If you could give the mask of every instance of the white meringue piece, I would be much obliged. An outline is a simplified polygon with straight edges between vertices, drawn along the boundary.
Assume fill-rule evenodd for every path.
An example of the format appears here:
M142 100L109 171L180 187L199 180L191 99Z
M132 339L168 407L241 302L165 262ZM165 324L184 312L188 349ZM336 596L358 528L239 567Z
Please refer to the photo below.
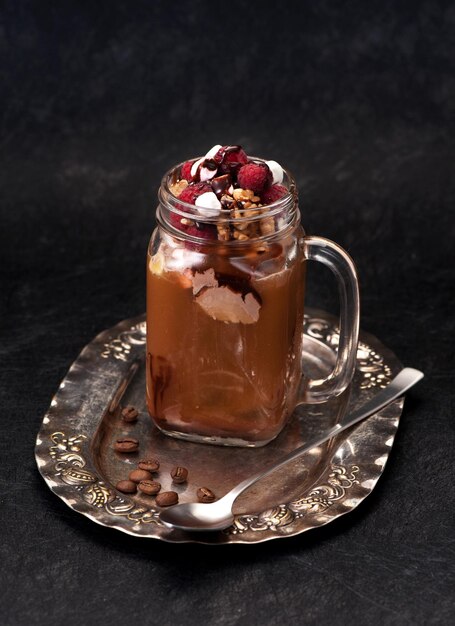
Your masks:
M222 148L222 145L215 145L206 153L205 158L208 159L212 158L216 155L220 148Z
M234 189L233 185L231 184L228 189L229 194L232 195L233 195Z
M199 166L203 161L206 158L204 157L203 157L198 160L194 162L191 168L191 175L193 178L196 174Z
M215 193L211 192L206 192L197 197L195 204L198 208L198 212L202 215L208 217L215 216L219 214L221 210L221 204L217 197Z
M200 180L201 182L209 180L214 177L217 173L217 170L210 169L203 166L202 166L200 170Z
M271 161L266 161L267 166L268 166L272 173L273 179L273 184L277 183L281 183L283 181L284 173L283 169L279 163L273 160L269 160Z
M193 178L196 174L200 165L206 160L204 159L210 159L214 157L218 151L223 146L219 145L215 145L207 152L205 156L194 162L191 168L191 175ZM200 176L200 180L203 181L208 180L212 178L216 175L216 170L210 170L207 168L201 168Z

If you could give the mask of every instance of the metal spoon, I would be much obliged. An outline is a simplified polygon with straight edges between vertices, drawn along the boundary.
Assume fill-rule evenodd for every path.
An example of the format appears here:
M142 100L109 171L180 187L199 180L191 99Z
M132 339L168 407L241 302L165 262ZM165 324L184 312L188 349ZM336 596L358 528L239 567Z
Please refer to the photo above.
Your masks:
M361 407L349 415L344 422L336 425L324 434L317 437L293 451L268 468L246 479L236 486L218 501L209 504L197 503L186 503L173 506L160 512L160 519L165 526L186 531L212 531L223 530L232 524L234 520L232 505L239 495L256 482L287 463L330 439L364 419L376 413L408 390L424 377L423 373L413 368L404 368L391 382L386 388L382 390Z

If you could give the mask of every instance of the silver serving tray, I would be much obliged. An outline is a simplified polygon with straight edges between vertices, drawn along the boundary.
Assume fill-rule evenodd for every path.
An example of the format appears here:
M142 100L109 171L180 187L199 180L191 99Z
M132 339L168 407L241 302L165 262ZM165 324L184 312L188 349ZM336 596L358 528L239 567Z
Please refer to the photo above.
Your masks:
M288 425L276 440L262 448L231 448L185 442L165 436L152 424L145 407L145 315L122 322L100 334L86 346L69 370L52 401L38 434L35 453L39 470L51 490L71 508L99 524L141 537L154 538L170 542L193 542L209 544L254 543L297 534L328 523L355 508L373 489L382 473L394 440L403 406L402 398L367 420L259 482L239 498L234 506L235 522L227 531L212 533L188 533L170 530L162 525L154 498L140 495L126 496L115 490L115 484L126 476L141 458L157 457L161 464L159 478L163 490L172 489L179 491L180 502L196 501L196 489L200 486L210 487L219 498L236 484L342 418L348 405L354 407L362 404L388 382L402 367L396 356L372 336L361 332L355 375L351 386L342 396L327 403L299 406ZM324 377L333 367L338 341L336 320L324 312L306 309L303 362L305 371L313 377ZM141 441L139 453L122 455L113 451L112 441L127 434ZM170 470L176 465L183 465L189 469L188 484L171 487ZM121 407L133 403L140 411L138 423L126 425L120 418Z

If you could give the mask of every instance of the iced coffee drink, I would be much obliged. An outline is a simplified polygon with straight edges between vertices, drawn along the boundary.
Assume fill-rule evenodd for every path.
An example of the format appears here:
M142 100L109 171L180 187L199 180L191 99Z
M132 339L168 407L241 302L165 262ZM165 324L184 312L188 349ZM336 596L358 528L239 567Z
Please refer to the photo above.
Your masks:
M163 179L157 213L158 227L151 238L147 262L147 400L149 412L157 426L167 434L191 440L231 445L263 445L277 436L294 408L301 375L301 342L303 322L304 265L301 247L302 234L293 183L276 162L249 158L240 146L215 146L206 156L174 168Z

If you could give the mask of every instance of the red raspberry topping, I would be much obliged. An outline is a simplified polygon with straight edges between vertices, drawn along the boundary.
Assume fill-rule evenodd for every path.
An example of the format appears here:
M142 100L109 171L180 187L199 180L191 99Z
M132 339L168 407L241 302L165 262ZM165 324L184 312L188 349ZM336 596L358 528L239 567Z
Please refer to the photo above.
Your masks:
M225 164L234 163L238 163L245 164L249 161L247 155L243 149L239 146L222 146L217 153L213 159L217 162L222 162Z
M217 230L214 224L205 224L197 223L197 225L189 226L185 232L189 235L201 238L205 240L217 240ZM192 250L197 252L204 250L204 244L200 244L192 241L185 241L184 244L186 249Z
M217 239L217 230L215 225L211 224L207 224L197 221L199 216L195 213L193 217L187 219L191 219L191 224L186 224L181 222L182 218L179 214L174 213L170 211L170 223L178 230L189 235L205 239L212 240ZM191 183L180 193L179 200L195 205L196 198L204 193L212 191L211 183L203 182ZM192 248L192 245L188 243L187 247ZM202 215L200 219L203 219Z
M170 212L170 222L175 228L183 233L193 236L209 240L217 240L217 230L215 225L211 224L205 224L205 223L193 220L191 224L185 224L181 222L182 217L174 212ZM187 247L193 249L189 244ZM198 216L193 216L197 219Z
M179 215L171 211L169 214L169 219L171 224L178 230L183 231L181 232L186 232L186 227L181 222L182 217Z
M184 180L190 181L192 180L191 171L192 166L194 162L195 161L188 161L183 164L183 165L181 169L181 179L186 179Z
M183 190L179 196L179 200L192 204L195 204L196 198L204 193L212 191L211 185L206 182L199 182L201 183L190 184Z
M265 189L271 185L273 178L272 173L269 168L265 163L248 163L241 167L238 173L238 183L241 188L251 190L257 194L261 194Z
M270 204L285 196L285 195L289 193L288 189L284 186L280 184L274 184L269 188L264 191L261 198L263 204Z
M203 224L198 222L196 226L196 224L188 226L186 231L189 235L209 240L217 240L217 230L215 226L211 224Z

